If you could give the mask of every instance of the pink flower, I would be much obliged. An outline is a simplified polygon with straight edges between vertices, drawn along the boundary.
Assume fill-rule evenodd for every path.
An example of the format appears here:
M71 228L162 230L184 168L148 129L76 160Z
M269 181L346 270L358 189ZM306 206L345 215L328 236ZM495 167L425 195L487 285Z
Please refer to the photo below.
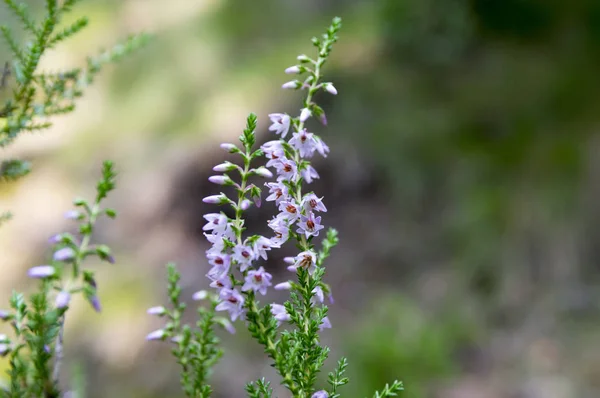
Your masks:
M327 212L327 210L325 206L322 202L323 198L319 198L313 193L309 193L303 197L302 204L303 207L308 211L318 211Z
M274 131L278 136L280 133L282 138L285 138L289 130L290 124L290 118L287 114L277 113L273 113L268 115L272 123L270 127L269 126L269 131Z
M267 273L262 266L257 270L253 270L249 271L245 279L245 283L242 288L242 291L246 291L250 290L261 293L262 295L266 295L267 287L271 285L271 281L272 277L271 274Z
M298 228L296 232L305 234L308 239L311 236L318 236L320 230L325 227L321 224L321 217L315 217L313 212L309 212L308 216L300 215L300 221L298 224Z
M234 321L238 318L242 318L244 311L243 307L244 301L244 297L235 289L225 288L221 290L219 295L222 301L214 308L218 311L228 311L230 315L232 321Z
M313 133L308 132L305 128L303 131L293 133L293 137L289 142L299 153L302 158L308 158L312 157L314 152L317 148L317 141L315 138Z

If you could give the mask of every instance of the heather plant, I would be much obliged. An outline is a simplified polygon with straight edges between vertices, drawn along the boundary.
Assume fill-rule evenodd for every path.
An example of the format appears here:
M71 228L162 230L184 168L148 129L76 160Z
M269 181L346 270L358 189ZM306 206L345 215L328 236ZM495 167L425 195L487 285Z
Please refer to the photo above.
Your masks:
M103 165L101 178L97 185L96 198L91 201L80 198L74 200L75 209L66 213L65 217L78 222L78 234L64 232L51 237L52 255L49 263L28 269L28 277L39 280L37 290L28 297L21 292L13 292L7 309L0 310L0 319L11 326L12 335L0 334L0 355L8 359L8 383L0 389L0 397L62 397L59 383L65 338L64 325L67 312L73 296L82 295L96 312L101 311L94 270L84 267L84 262L92 256L106 262L115 263L109 246L91 243L96 221L103 216L115 218L116 210L101 207L102 202L115 185L115 172L112 162L106 161ZM51 117L68 113L74 110L76 100L81 97L105 64L121 59L142 45L148 38L144 35L135 35L96 56L88 56L85 66L59 71L39 71L40 62L45 54L86 27L89 20L85 17L79 18L69 25L62 24L63 17L72 10L81 0L46 0L44 16L37 22L25 4L11 0L4 0L4 5L16 18L25 35L25 42L20 45L17 34L6 25L0 25L0 32L10 51L13 61L7 61L0 72L0 148L4 148L15 141L22 133L39 131L51 126ZM0 183L15 180L29 173L31 168L29 163L18 159L0 159ZM11 217L9 211L0 213L0 224Z
M4 62L0 75L0 149L14 142L19 135L26 132L36 132L51 127L51 117L69 113L74 110L76 100L81 97L105 64L118 61L138 48L148 40L146 35L132 35L123 42L94 56L87 57L85 66L56 71L40 71L39 66L44 55L60 44L82 31L88 24L88 18L84 16L67 25L62 22L66 14L71 13L80 0L44 0L45 13L38 23L25 3L12 0L3 0L4 4L19 23L22 32L16 32L5 24L0 24L0 33L9 50L12 60ZM0 159L0 181L15 180L29 173L31 169L31 163L16 159ZM0 224L12 217L9 211L0 212ZM23 32L25 39L22 45L18 39Z
M210 267L206 275L214 291L202 290L194 294L193 299L202 302L198 310L198 322L194 325L182 324L182 316L186 306L181 297L180 275L173 264L168 264L168 290L170 305L149 308L148 313L167 319L164 327L149 334L146 339L167 341L174 346L172 352L181 368L181 386L187 397L209 397L212 392L209 380L212 367L224 353L214 328L221 327L234 334L237 324L248 329L251 336L261 345L280 378L280 383L295 397L327 398L341 396L340 388L350 382L344 374L348 365L346 358L341 358L327 377L327 387L317 387L318 379L331 350L320 342L320 333L332 327L325 298L333 303L330 287L323 281L326 273L325 261L338 242L338 234L334 228L325 229L323 215L327 210L323 198L306 187L320 176L310 162L314 155L325 157L331 150L308 123L315 119L327 126L326 112L315 102L316 94L323 92L337 96L337 90L331 82L323 81L323 68L336 41L342 20L335 18L325 34L311 40L317 51L316 57L298 55L298 64L287 68L285 72L299 77L282 85L284 89L300 90L306 93L298 117L282 113L271 113L269 130L280 137L256 148L257 115L250 114L239 140L241 145L226 143L220 145L224 150L239 157L239 164L227 161L212 168L218 174L208 178L212 183L233 189L233 194L220 193L203 198L205 203L231 207L231 211L206 214L205 236L211 246L205 254ZM277 214L266 222L273 232L273 237L251 234L246 227L244 214L252 206L262 206L262 189L250 180L256 178L267 179L268 194L265 201L274 205ZM271 251L288 244L297 247L297 255L283 259L294 278L277 283L260 263L268 258ZM261 378L246 385L247 396L255 398L272 396L271 382ZM259 302L272 289L289 291L289 299L283 303ZM374 394L375 398L395 396L403 389L401 382L395 381Z

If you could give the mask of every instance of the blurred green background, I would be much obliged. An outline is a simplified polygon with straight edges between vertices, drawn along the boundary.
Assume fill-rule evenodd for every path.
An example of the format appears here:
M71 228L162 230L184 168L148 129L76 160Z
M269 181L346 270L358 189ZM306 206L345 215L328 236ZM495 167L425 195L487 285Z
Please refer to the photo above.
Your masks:
M117 266L97 265L103 312L100 316L78 301L67 322L67 370L64 383L84 382L88 397L178 397L177 367L164 345L146 343L143 337L161 323L145 314L145 308L165 302L165 261L177 261L184 275L186 297L206 286L202 214L211 211L200 199L216 191L206 180L223 156L216 146L239 135L249 111L259 114L260 138L267 141L268 112L298 113L300 96L279 89L297 54L311 52L310 37L322 33L334 15L344 18L340 39L325 72L341 94L317 98L327 113L330 126L308 125L330 144L332 155L314 164L322 178L313 185L330 209L323 221L340 230L341 243L333 253L326 278L337 300L329 312L334 328L323 333L332 350L330 369L341 354L348 355L352 383L342 396L363 397L397 377L405 382L404 398L590 398L600 396L600 227L600 72L600 3L596 0L555 1L551 0L228 0L89 0L72 15L89 15L92 26L44 59L44 67L53 69L83 63L84 56L142 29L156 36L148 46L118 65L105 70L71 116L57 119L50 132L22 137L1 155L31 160L35 169L26 179L0 186L0 210L12 210L16 217L0 230L1 265L0 298L5 302L12 289L32 289L24 271L50 254L45 240L54 233L74 227L61 218L74 195L91 194L103 158L115 160L121 176L111 204L121 212L117 222L103 222L96 238L117 250ZM278 380L258 347L243 330L234 337L223 336L228 350L214 375L215 397L243 397L243 383L263 375ZM250 225L260 233L274 209L264 207L250 214ZM280 252L266 266L278 282L288 279ZM7 57L6 48L0 46L0 61ZM9 18L1 7L0 20Z

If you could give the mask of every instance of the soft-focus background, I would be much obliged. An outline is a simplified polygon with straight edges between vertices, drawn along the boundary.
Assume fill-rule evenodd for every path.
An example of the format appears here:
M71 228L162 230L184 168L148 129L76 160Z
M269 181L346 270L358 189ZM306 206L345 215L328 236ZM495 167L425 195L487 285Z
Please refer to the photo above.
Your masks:
M406 398L588 398L600 396L600 227L600 2L593 0L559 1L537 0L254 0L109 0L84 2L75 13L89 15L92 26L44 59L47 68L77 65L88 55L136 31L154 32L156 40L118 66L107 68L72 115L58 119L50 132L22 137L1 155L32 160L34 172L18 182L0 187L0 210L12 210L16 217L0 230L1 273L0 298L5 304L12 288L30 290L34 284L24 278L26 268L44 262L49 253L47 237L74 226L61 218L74 195L91 195L103 158L116 161L120 176L110 204L121 212L116 222L103 222L96 238L116 249L117 266L97 265L103 314L94 314L83 301L76 303L67 322L67 379L86 384L89 397L178 397L177 367L164 345L143 341L161 322L145 314L145 308L165 302L165 261L176 261L184 275L185 297L206 286L202 214L214 210L200 201L216 189L207 182L211 167L225 157L216 145L236 138L251 110L260 116L260 140L267 140L268 112L298 113L300 95L278 89L287 79L283 72L299 54L311 51L310 38L322 32L335 14L344 18L341 38L326 69L326 79L335 82L339 96L319 96L331 127L309 124L331 146L331 155L315 165L322 176L313 188L324 196L329 211L323 220L339 229L341 241L329 262L327 276L336 300L329 312L334 328L324 333L324 340L333 347L329 368L342 353L349 357L352 386L344 390L345 397L363 397L397 377L405 382ZM228 350L213 378L217 397L243 397L242 384L263 374L278 382L259 347L241 330L234 338L224 335ZM288 279L280 252L266 265L278 282ZM251 224L259 232L275 209L267 206L250 214ZM0 60L6 58L6 48L0 47Z

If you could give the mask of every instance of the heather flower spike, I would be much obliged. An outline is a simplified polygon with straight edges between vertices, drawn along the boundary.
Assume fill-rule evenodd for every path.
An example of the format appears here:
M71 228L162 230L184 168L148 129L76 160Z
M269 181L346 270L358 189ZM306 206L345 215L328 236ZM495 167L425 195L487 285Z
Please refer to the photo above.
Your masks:
M325 158L331 150L317 132L318 125L307 125L315 119L326 125L325 111L317 104L317 93L338 94L332 82L322 82L322 72L341 26L341 20L336 17L324 36L312 39L318 53L315 59L303 54L296 58L300 64L286 68L284 73L297 75L298 79L283 84L282 89L302 89L305 97L297 113L291 115L281 112L268 113L270 138L257 149L256 140L257 117L253 113L248 116L238 144L229 143L221 144L221 148L238 156L237 161L217 164L212 170L224 174L210 177L210 181L219 185L230 185L232 193L213 193L202 200L209 205L229 205L230 209L221 213L211 209L206 213L203 229L208 245L204 272L211 290L201 290L191 297L199 302L210 302L210 307L200 303L199 330L181 323L181 315L185 307L181 300L179 276L172 264L168 266L170 308L152 307L148 313L167 317L166 326L150 334L147 339L169 341L175 345L174 354L180 364L191 364L182 368L182 386L188 397L205 396L200 391L211 391L201 370L201 380L193 379L204 366L194 355L199 346L206 344L203 352L209 352L206 363L213 364L221 351L215 347L219 340L212 334L214 327L219 326L233 333L235 324L247 327L252 337L263 347L292 397L330 398L340 396L337 389L348 382L343 375L347 364L345 359L340 360L337 369L329 374L330 389L316 389L317 376L328 354L328 348L321 345L318 334L332 327L324 295L331 297L330 287L323 280L325 273L324 261L337 243L337 232L331 228L325 231L327 209L324 197L305 188L320 175L310 161L316 153ZM250 182L251 176L269 179L263 184L268 190L265 200L276 215L265 221L272 233L266 236L253 234L244 217L253 202L258 207L262 202L262 189ZM287 243L290 248L299 248L292 257L286 258L281 266L295 273L293 280L275 281L264 262ZM245 386L250 398L271 397L270 383L262 379ZM289 299L280 305L269 298L273 289L289 295ZM399 383L389 392L394 393L402 389ZM319 246L314 239L324 236Z

